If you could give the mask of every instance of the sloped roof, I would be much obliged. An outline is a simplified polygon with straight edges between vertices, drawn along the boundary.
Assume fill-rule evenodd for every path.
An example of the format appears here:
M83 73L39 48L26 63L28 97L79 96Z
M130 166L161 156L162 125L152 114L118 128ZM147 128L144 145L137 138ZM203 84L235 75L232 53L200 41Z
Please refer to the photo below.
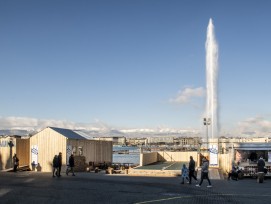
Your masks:
M234 148L240 150L271 150L271 143L237 143L239 144L234 144Z
M79 130L75 130L73 131L86 139L91 140L95 139L92 137L94 136L91 136L86 133Z
M60 128L52 127L47 127L59 133L65 137L69 139L79 139L86 140L86 138L73 131L69 129Z

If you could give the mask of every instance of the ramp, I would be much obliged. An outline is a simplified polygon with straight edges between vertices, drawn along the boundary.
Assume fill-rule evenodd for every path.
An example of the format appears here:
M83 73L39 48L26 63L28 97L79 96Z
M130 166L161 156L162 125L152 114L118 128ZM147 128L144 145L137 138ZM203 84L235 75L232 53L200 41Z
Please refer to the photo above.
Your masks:
M212 181L212 179L215 180L221 180L221 175L220 177L219 169L214 168L210 168L212 169L209 169L209 177ZM197 178L200 179L201 175L201 169L199 169L197 174Z

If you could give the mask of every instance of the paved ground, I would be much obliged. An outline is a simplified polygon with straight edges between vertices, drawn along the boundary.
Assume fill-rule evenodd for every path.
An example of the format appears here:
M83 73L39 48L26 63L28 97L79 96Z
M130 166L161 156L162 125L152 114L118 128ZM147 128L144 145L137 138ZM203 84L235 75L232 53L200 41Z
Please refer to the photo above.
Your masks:
M187 168L188 166L188 162L157 162L155 163L143 166L136 167L136 169L140 169L145 170L145 169L150 170L163 170L161 169L168 170L179 170L181 169L183 164L186 164Z
M30 172L6 173L0 172L0 203L28 203L36 203L40 204L45 203L114 203L118 204L127 203L139 203L143 204L152 203L157 203L162 204L167 203L171 204L176 203L188 204L196 203L205 204L217 203L221 204L226 203L271 203L271 180L266 180L261 184L256 183L257 180L248 178L240 181L212 180L213 188L206 188L207 183L206 180L200 188L188 184L180 185L180 178L172 177L139 177L123 175L112 175L89 173L77 173L76 177L68 176L64 175L60 178L52 178L50 173Z

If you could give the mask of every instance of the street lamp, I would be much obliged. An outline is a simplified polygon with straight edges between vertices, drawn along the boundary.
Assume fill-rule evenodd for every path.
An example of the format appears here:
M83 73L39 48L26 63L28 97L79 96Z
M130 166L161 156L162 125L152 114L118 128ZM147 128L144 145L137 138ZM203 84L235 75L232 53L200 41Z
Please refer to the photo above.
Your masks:
M11 138L10 141L9 140L8 145L10 149L10 163L9 161L10 165L9 163L10 167L12 167L12 149L14 145L13 141Z
M209 118L203 118L203 123L206 127L206 132L207 146L207 151L209 148L209 144L208 129L208 125L211 125L211 119Z

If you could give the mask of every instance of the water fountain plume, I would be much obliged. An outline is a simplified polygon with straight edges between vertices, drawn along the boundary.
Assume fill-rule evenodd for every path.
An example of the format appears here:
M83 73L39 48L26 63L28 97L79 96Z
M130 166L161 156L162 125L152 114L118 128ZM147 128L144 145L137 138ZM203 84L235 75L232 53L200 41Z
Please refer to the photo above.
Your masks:
M207 37L205 45L206 53L206 88L207 92L206 103L206 117L211 119L211 125L210 138L217 138L219 133L218 109L218 100L217 89L218 67L218 47L215 36L214 26L212 20L210 18L209 23L207 29Z

